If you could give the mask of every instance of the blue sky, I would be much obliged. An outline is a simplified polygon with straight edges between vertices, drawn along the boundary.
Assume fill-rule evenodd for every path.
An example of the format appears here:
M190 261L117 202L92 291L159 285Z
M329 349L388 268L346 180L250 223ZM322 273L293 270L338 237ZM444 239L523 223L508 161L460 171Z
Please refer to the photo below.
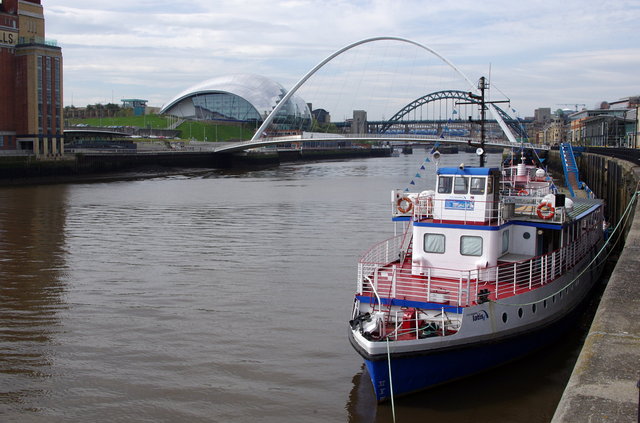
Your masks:
M173 1L161 0L43 0L48 38L56 40L63 50L65 70L65 105L83 106L90 103L116 101L125 98L146 98L151 105L160 106L188 87L214 77L235 73L252 73L264 75L290 88L310 69L333 52L355 41L376 36L397 36L417 41L437 51L456 65L473 81L491 72L492 85L511 100L511 106L523 116L530 116L537 107L559 108L560 103L595 105L640 93L640 1L617 0L516 1L497 0L415 1L270 0L266 1L196 0ZM397 47L369 46L356 58L374 73L373 55L388 56L386 65L402 72L423 73L436 62L423 51L417 52L407 46ZM303 96L307 102L322 102L313 94L329 92L317 87ZM375 109L374 105L365 103L341 107ZM356 76L360 70L351 61L349 71ZM350 87L355 83L340 80L335 85ZM397 99L391 108L407 99ZM398 64L415 65L413 70Z

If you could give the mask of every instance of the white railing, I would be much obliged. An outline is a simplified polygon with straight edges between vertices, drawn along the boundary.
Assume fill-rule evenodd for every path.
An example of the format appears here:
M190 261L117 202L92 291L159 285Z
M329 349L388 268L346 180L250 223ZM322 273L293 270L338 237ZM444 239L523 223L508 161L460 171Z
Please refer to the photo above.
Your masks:
M553 213L546 219L541 219L538 215L538 208L544 198L534 192L527 196L515 195L503 197L499 202L471 200L457 200L461 205L464 201L470 206L454 210L447 208L447 204L450 200L427 198L411 198L406 195L402 198L411 199L412 207L405 213L399 210L396 201L392 205L392 216L397 217L401 216L412 217L415 222L425 219L444 220L454 220L463 223L491 222L500 225L510 218L517 217L526 217L556 223L564 223L567 217L565 207L554 208Z
M480 269L462 270L412 265L400 262L400 246L404 235L399 235L376 245L359 260L357 293L360 295L376 297L375 303L380 304L380 298L391 298L422 302L431 302L456 306L469 306L477 303L480 289L492 288L492 294L496 299L512 296L541 286L554 280L576 265L598 242L602 236L602 231L597 227L593 227L582 235L579 240L553 252L527 260Z

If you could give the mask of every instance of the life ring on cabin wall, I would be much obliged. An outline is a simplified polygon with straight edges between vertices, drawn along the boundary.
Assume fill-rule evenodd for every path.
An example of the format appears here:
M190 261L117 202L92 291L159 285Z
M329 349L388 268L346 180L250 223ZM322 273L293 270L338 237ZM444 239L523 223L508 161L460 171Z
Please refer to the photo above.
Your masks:
M528 190L522 189L518 191L517 195L520 196L528 196L529 194Z
M548 220L554 217L555 213L555 209L550 202L544 201L537 206L536 213L538 217L544 220Z
M413 203L409 197L405 196L398 198L396 205L397 205L397 209L400 213L405 214L409 212L413 209Z

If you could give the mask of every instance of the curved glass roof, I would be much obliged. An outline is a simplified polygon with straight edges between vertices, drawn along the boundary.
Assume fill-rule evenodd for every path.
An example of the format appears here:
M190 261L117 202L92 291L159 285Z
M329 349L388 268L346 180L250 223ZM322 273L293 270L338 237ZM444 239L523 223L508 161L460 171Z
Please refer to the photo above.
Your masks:
M261 120L277 105L278 101L286 95L287 91L279 84L263 76L250 74L236 74L211 79L191 87L177 95L161 108L160 113L170 113L180 111L179 115L186 118L185 112L190 111L192 106L186 106L184 100L193 99L205 94L218 93L228 93L240 97L250 103L259 115ZM294 95L279 114L278 119L280 115L305 119L311 119L310 112L304 100ZM197 117L195 112L192 117Z

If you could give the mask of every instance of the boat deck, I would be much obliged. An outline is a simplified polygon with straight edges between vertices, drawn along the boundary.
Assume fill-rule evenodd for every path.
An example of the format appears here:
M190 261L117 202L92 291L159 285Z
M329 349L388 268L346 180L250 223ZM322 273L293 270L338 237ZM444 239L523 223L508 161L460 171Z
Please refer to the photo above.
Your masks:
M372 309L378 304L388 307L392 306L450 310L462 307L473 306L485 301L503 299L534 290L554 280L572 268L596 245L601 233L594 229L584 234L581 240L545 255L534 257L509 254L500 258L497 266L463 271L430 267L417 272L411 261L412 255L410 249L403 259L383 264L361 260L359 268L361 283L356 296L361 302L371 304ZM393 246L381 242L377 249L389 251ZM398 244L403 241L397 237L386 243Z

